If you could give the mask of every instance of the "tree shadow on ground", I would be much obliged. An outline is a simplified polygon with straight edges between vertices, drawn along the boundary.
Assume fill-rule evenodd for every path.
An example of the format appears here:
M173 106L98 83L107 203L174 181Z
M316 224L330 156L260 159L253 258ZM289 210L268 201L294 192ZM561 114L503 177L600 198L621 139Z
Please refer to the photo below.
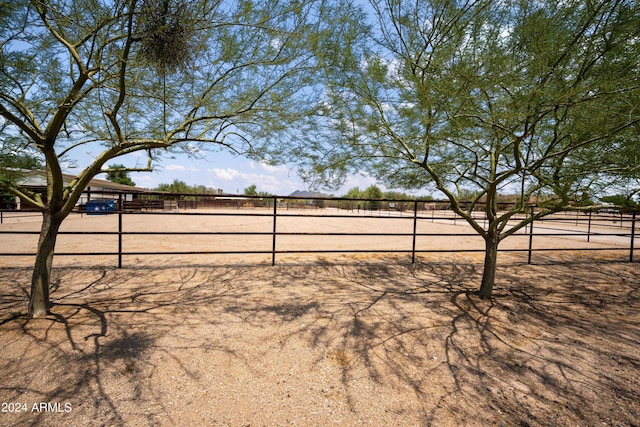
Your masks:
M620 264L564 264L537 266L507 266L501 269L495 299L488 301L477 298L473 292L480 278L480 266L444 263L409 266L376 264L353 266L324 266L323 280L310 273L309 269L280 269L282 283L305 283L307 299L302 303L299 295L292 295L289 303L279 305L275 311L267 307L253 306L255 322L265 322L264 316L279 315L282 321L300 323L300 328L291 328L288 338L307 335L309 346L325 348L327 357L337 359L348 405L354 411L358 410L357 389L349 390L352 379L364 375L383 388L395 382L410 388L421 407L421 421L428 425L449 422L465 424L550 425L593 423L636 425L640 423L639 388L640 356L637 351L640 339L637 265L631 265L628 274L619 274ZM408 409L398 405L394 410L400 414Z
M185 404L216 382L216 400L234 402L229 393L237 393L240 406L255 398L257 405L273 405L292 384L306 384L301 396L309 400L319 396L360 420L365 407L374 406L380 421L397 420L416 425L554 425L605 424L640 425L640 356L637 351L640 340L640 265L607 263L500 266L494 300L479 300L474 294L481 275L481 265L451 262L404 264L390 262L264 267L241 266L118 270L65 269L56 272L53 317L31 320L19 314L26 305L25 269L0 270L4 286L0 298L0 329L7 351L0 359L0 370L6 379L0 389L3 402L15 400L73 402L75 415L88 425L159 424L184 424L187 411L204 416ZM35 425L51 421L51 413L27 413L14 416L15 425ZM259 385L248 381L262 378L269 382L265 387L268 398L258 396ZM191 422L225 423L224 413L217 418L191 418ZM336 377L319 379L306 371L330 372ZM241 423L232 407L225 421ZM291 366L281 366L270 359L284 357ZM298 411L320 410L310 402ZM218 384L222 377L229 383L241 378L246 383ZM344 417L342 425L357 424ZM169 384L157 380L162 375L169 379Z
M145 421L152 425L168 421L159 417L168 401L161 391L145 385L154 372L163 367L151 360L150 355L160 353L181 367L180 375L189 374L182 360L171 355L174 348L161 344L164 334L171 334L171 325L183 322L191 307L213 305L219 297L233 287L232 282L242 281L243 270L228 268L205 271L194 269L172 269L169 275L162 271L155 275L146 269L102 270L68 268L57 271L52 290L52 314L42 319L29 319L24 312L28 301L27 294L26 269L6 269L0 272L6 286L0 297L0 333L12 340L4 343L12 348L12 352L0 358L0 370L7 380L0 388L2 401L23 402L52 402L72 403L73 411L92 414L84 419L88 425L128 425L125 401L150 402L154 408L145 414ZM50 421L51 411L32 411L30 403L27 411L13 417L13 425L39 425ZM202 350L207 344L195 345ZM110 386L103 385L107 378Z

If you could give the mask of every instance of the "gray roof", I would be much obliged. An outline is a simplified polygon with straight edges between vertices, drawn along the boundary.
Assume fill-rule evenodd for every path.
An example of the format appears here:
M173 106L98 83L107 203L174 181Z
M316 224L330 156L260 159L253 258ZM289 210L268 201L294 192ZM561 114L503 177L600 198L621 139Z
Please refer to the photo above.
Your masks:
M128 192L146 192L150 190L146 189L112 182L111 181L94 178L89 182L88 189L95 190L127 191ZM29 188L46 187L46 175L44 171L25 171L23 175L17 180L20 186ZM69 174L63 174L63 179L65 184L69 184L75 177L75 175Z

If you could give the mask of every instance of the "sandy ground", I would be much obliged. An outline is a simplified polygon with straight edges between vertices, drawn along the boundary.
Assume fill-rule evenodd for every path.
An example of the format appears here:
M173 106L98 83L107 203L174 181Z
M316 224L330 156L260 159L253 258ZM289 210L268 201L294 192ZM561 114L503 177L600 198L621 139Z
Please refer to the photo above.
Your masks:
M51 317L31 320L25 316L29 283L29 258L0 258L0 344L0 425L138 426L175 425L266 426L295 425L500 426L551 425L584 426L640 426L640 264L624 262L625 252L536 252L533 265L525 265L526 254L501 253L494 299L486 302L475 297L482 269L480 254L423 254L415 265L408 262L408 255L279 255L277 266L264 265L265 255L168 257L127 256L124 268L115 269L113 256L85 258L61 257L55 260ZM246 239L179 242L174 238L145 244L192 247L207 244L259 247L257 241ZM113 216L72 218L65 226L71 228L113 227ZM127 226L160 229L171 227L166 216L143 217ZM349 229L380 227L406 229L407 223L391 219L373 219L365 225L349 224ZM554 243L568 246L614 244L559 237ZM457 225L423 222L423 230L464 230ZM339 229L342 225L321 222L316 218L307 222L308 229ZM87 243L72 234L60 242L71 250ZM452 245L452 237L426 239L420 245ZM23 238L10 241L3 235L3 247L26 248ZM23 220L2 227L35 227L34 223ZM241 222L243 229L260 229L266 224ZM305 218L278 225L299 229ZM466 246L481 243L471 237L456 237ZM407 238L401 237L389 245L404 249ZM314 240L313 244L325 247L336 242ZM190 217L186 228L203 226ZM290 241L286 245L310 245L308 241ZM207 227L229 227L221 221ZM111 243L92 237L102 247Z

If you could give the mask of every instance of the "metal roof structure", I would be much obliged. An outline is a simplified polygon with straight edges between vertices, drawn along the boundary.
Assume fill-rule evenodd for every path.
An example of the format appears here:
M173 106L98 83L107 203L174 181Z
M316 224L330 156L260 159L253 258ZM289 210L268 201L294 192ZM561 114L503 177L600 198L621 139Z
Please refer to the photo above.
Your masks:
M94 178L89 183L86 190L91 191L101 190L118 191L124 191L134 193L144 193L150 191L150 190L144 188L126 185L100 179ZM38 170L40 171L26 171L16 180L19 185L26 188L33 189L46 188L47 184L46 179L46 175L44 171ZM69 184L76 178L75 175L69 174L63 174L63 178L65 185Z

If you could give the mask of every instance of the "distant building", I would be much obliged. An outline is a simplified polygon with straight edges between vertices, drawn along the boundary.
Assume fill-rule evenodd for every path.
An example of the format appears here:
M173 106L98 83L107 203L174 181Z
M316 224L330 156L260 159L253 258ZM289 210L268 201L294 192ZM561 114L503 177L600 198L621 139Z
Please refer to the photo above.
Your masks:
M296 190L287 197L309 198L327 198L331 197L330 195L319 192L315 192L299 190Z
M117 192L127 192L123 196L123 201L131 201L143 194L148 192L149 190L143 188L125 185L105 180L93 178L76 204L81 205L85 205L89 200L102 199L117 199L118 195L112 193ZM17 181L20 186L31 191L45 193L47 185L45 171L25 171ZM16 197L14 202L9 204L5 203L11 208L19 210L31 210L35 208L28 202ZM71 174L63 174L63 178L65 185L70 184L76 177Z

